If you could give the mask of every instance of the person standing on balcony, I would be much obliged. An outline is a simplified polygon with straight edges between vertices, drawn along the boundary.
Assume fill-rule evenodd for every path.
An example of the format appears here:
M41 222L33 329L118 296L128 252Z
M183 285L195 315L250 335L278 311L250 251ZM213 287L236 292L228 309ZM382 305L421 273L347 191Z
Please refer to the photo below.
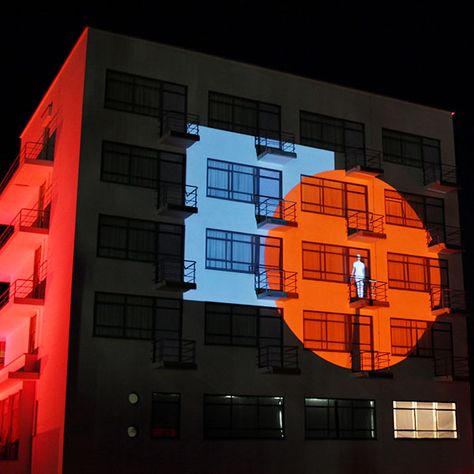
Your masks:
M354 282L355 282L357 297L362 299L364 296L364 291L365 269L365 264L362 262L360 253L356 255L357 259L353 264L352 271L351 275Z

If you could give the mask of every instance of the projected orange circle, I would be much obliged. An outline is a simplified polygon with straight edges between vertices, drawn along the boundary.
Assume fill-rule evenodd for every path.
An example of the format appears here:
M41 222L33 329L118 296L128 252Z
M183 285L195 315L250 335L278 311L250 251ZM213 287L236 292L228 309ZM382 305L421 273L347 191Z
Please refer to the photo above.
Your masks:
M438 259L438 255L428 249L427 234L421 221L405 200L404 204L410 213L411 225L419 225L419 228L386 224L385 219L385 190L397 191L379 178L346 176L343 170L334 170L313 175L317 177L352 184L367 186L367 211L384 216L384 233L387 238L378 238L370 242L348 237L346 218L320 213L302 211L302 183L295 186L283 199L297 203L297 226L285 229L281 226L269 231L268 236L281 238L283 242L283 259L286 271L297 272L297 288L298 298L281 298L276 300L276 305L283 309L285 322L305 347L327 361L343 368L354 368L354 357L378 357L375 369L382 369L402 361L406 356L383 356L391 353L391 341L390 318L432 321L436 318L431 309L430 293L425 291L413 291L388 288L388 274L387 253L393 253ZM315 243L370 251L370 259L364 262L372 280L386 283L387 306L368 306L355 309L350 303L348 280L355 257L349 257L346 266L347 275L332 274L331 261L325 261L324 272L308 272L308 268L318 270L324 265L320 260L326 257L317 252L303 265L302 242ZM438 268L430 271L430 284L440 284L441 275ZM340 205L335 194L332 199L329 192L326 205L336 207ZM321 192L316 189L312 191L304 188L305 201L311 200L310 192ZM266 265L271 265L271 255L266 253ZM338 282L324 280L328 277L344 279Z

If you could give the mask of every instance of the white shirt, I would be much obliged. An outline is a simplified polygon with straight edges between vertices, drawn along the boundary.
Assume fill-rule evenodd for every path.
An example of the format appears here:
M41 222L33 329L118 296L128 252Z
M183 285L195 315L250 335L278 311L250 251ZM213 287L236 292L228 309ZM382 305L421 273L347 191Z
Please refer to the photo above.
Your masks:
M352 275L355 276L363 278L365 278L365 265L362 261L356 260L353 264Z

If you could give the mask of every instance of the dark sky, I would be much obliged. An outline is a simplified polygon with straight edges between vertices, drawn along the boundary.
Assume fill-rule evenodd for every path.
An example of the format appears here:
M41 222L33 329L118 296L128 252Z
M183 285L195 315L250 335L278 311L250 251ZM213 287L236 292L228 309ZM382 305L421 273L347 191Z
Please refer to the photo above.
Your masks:
M88 25L245 61L318 79L359 88L454 111L458 140L458 157L460 168L464 167L471 155L474 126L474 103L472 62L473 32L468 7L456 7L456 2L438 4L434 2L312 0L212 2L152 1L134 0L121 7L119 2L104 2L98 7L85 2L75 7L64 1L61 7L45 2L46 6L31 8L27 5L2 13L1 47L4 114L3 139L0 143L0 158L4 165L13 160L18 151L18 136L83 29Z

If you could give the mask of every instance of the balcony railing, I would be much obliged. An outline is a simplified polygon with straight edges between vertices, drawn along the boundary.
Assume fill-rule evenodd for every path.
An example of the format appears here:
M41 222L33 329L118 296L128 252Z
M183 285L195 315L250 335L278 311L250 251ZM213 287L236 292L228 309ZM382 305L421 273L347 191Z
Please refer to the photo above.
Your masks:
M448 165L440 163L423 162L423 173L424 185L428 187L431 190L441 192L448 192L457 189L457 176L456 167L452 165Z
M47 152L47 144L42 143L38 142L26 142L23 147L20 153L16 158L0 183L0 195L7 186L9 182L16 172L25 161L42 160L51 161L52 154Z
M196 341L183 339L171 338L161 338L154 341L152 345L152 362L157 364L162 367L179 368L196 368Z
M282 269L262 266L258 266L255 272L255 290L258 298L298 298L297 287L297 273L288 271Z
M46 284L46 277L40 281L32 279L18 279L13 282L7 290L0 295L0 309L11 300L19 302L26 302L26 300L44 300Z
M358 308L363 307L377 306L382 307L388 307L389 303L387 299L387 283L385 282L364 278L350 277L349 280L349 290L350 306Z
M296 202L292 201L288 201L283 199L257 196L255 206L255 211L258 227L271 228L281 226L288 226L293 227L297 226L296 217Z
M197 194L198 188L194 186L175 183L160 182L158 190L158 209L160 213L170 215L177 217L181 216L186 217L197 212Z
M258 348L258 367L261 368L267 369L273 372L277 372L300 373L298 354L298 346L271 345L267 345Z
M370 212L362 211L348 211L346 219L348 236L358 237L354 234L360 233L360 237L363 239L370 238L386 238L384 231L384 216Z
M49 227L50 210L26 209L21 209L19 213L0 235L0 250L16 231L36 231L39 229L48 229Z
M391 375L390 366L390 353L388 352L375 351L371 350L361 351L356 350L351 353L352 371L356 373L368 373L374 375L389 376Z
M175 146L188 147L200 140L199 133L199 116L194 114L171 111L163 111L160 118L160 131L161 143Z
M454 312L467 312L467 307L465 293L463 290L452 289L440 286L431 286L430 293L431 307L432 311L443 314Z
M355 172L376 176L383 173L382 162L382 156L381 152L377 150L354 148L349 147L345 149L346 170L348 173Z
M156 282L159 288L172 289L184 291L191 289L196 289L195 277L196 271L196 261L184 260L174 257L160 257L156 264Z
M428 224L427 229L427 241L429 247L437 251L445 251L449 253L457 252L461 251L461 231L459 227L447 226L440 224Z
M281 150L282 152L295 153L295 138L294 134L289 133L285 132L278 132L266 131L261 134L255 137L255 145L257 150L272 149Z
M469 368L468 357L463 357L448 355L435 357L433 360L434 364L434 377L445 378L452 380L469 380Z

